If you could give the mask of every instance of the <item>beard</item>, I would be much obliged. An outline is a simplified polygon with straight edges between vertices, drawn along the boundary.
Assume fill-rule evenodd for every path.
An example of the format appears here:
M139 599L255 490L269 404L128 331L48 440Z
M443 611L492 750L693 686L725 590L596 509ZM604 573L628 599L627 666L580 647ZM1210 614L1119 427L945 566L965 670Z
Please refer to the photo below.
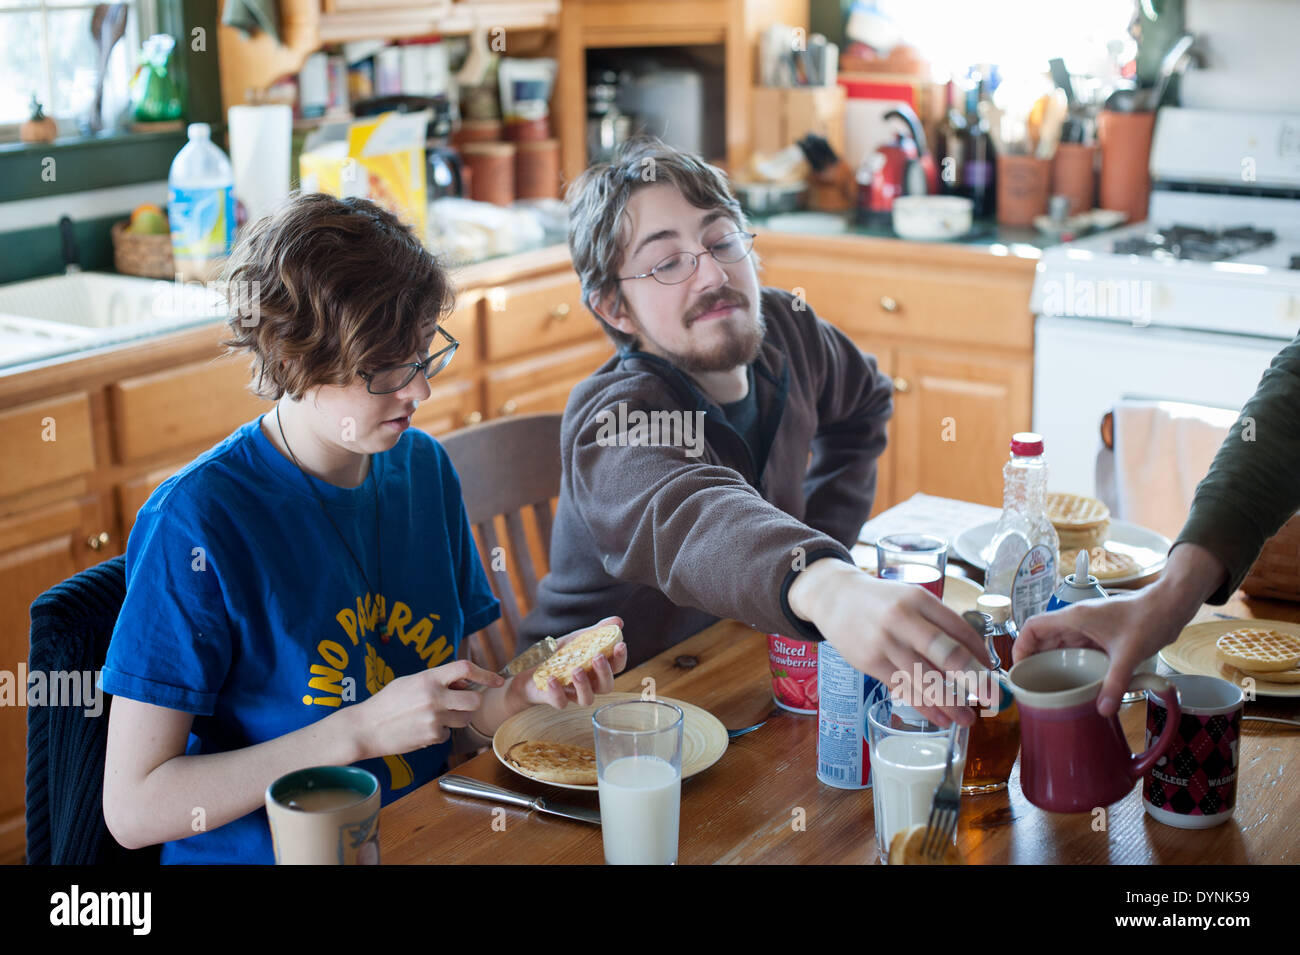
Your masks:
M711 347L684 353L670 351L649 337L643 325L629 307L628 313L639 334L638 348L644 348L646 341L654 342L654 351L686 373L706 373L727 371L738 366L747 366L757 358L765 333L765 320L760 307L751 312L751 304L747 296L735 289L722 289L701 299L683 321L687 329L696 322L700 316L723 304L733 305L742 316L737 327L737 319L730 317L718 320L726 323L727 333L723 341Z

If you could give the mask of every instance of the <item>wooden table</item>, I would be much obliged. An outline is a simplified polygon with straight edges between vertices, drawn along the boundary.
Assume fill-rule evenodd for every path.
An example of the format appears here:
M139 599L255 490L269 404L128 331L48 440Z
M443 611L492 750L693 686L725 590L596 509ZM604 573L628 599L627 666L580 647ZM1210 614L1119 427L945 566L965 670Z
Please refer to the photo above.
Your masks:
M742 624L724 620L616 679L618 690L640 691L646 676L655 679L657 694L704 706L733 730L768 719L763 728L731 741L727 751L713 767L682 783L679 863L876 863L872 791L845 791L822 784L816 777L816 717L777 710L772 701L765 637ZM1140 785L1108 809L1103 828L1092 814L1052 815L1029 804L1021 793L1017 767L1005 792L963 797L957 843L970 863L1175 864L1300 863L1300 729L1249 721L1243 725L1236 813L1228 823L1205 831L1175 829L1152 820L1143 810ZM381 810L381 854L385 864L603 863L600 829L487 801L444 794L433 782ZM597 807L597 795L536 784L504 768L489 750L456 769L458 773L526 793L546 795L553 800ZM1300 621L1300 605L1236 599L1223 608L1205 608L1197 619L1215 619L1214 613ZM1124 705L1120 719L1135 750L1143 743L1145 703ZM1247 714L1300 718L1300 701L1247 702Z

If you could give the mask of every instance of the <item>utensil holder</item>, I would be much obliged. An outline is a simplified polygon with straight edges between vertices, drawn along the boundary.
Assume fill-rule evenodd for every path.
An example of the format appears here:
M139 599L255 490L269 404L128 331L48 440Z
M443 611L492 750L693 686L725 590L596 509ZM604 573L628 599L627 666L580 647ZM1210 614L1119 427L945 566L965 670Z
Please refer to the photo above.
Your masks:
M1146 220L1150 188L1149 161L1151 140L1156 114L1152 112L1125 113L1102 110L1098 118L1098 137L1101 149L1101 169L1099 199L1102 208L1125 211L1129 222Z
M1094 207L1096 191L1096 169L1097 150L1095 146L1076 143L1060 143L1057 148L1053 161L1051 195L1066 195L1069 200L1068 216L1072 216L1089 211Z
M1051 161L1032 156L998 155L997 160L997 222L1006 226L1031 226L1035 217L1046 213L1051 175Z

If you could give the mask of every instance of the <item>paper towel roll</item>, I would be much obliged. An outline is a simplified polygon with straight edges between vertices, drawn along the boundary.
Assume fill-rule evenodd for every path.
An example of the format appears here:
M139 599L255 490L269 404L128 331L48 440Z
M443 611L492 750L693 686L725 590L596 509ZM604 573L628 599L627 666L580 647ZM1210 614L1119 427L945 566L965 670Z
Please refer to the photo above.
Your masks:
M287 104L254 106L248 105L231 106L228 112L230 146L236 196L246 207L250 223L270 213L289 193L292 110Z

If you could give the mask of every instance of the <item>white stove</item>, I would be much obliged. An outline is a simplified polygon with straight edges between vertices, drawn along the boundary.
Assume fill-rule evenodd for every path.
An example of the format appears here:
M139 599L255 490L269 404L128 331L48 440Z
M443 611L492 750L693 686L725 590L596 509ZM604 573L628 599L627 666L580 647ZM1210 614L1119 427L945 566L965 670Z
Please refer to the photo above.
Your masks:
M1036 275L1031 305L1036 316L1034 429L1046 436L1063 436L1049 450L1054 488L1093 495L1099 419L1121 398L1157 399L1238 410L1253 392L1270 360L1300 329L1300 181L1300 115L1252 114L1167 108L1160 111L1152 147L1151 171L1154 185L1147 220L1045 250Z

